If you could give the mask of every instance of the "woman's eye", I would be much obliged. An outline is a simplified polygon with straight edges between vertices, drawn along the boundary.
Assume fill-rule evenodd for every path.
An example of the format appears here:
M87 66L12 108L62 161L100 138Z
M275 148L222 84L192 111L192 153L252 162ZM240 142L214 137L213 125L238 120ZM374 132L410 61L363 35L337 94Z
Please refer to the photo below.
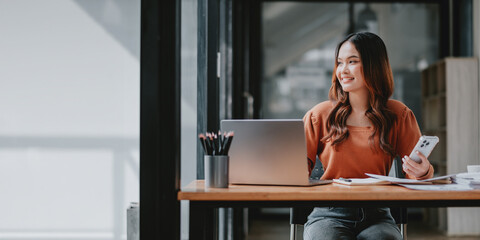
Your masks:
M341 65L343 63L341 62L337 62L337 65Z
M358 61L349 61L350 64L353 64L357 62Z

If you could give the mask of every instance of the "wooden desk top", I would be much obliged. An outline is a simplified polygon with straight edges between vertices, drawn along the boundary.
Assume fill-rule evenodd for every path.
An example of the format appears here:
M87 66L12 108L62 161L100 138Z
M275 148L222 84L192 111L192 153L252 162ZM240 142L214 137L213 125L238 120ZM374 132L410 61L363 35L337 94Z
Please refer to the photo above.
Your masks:
M229 188L216 188L204 189L204 180L196 180L181 189L177 196L178 200L203 201L297 201L344 200L359 201L380 200L384 201L389 200L480 200L480 190L464 191L421 191L408 189L400 186L390 185L362 186L350 186L338 184L332 184L308 187L274 186L234 185L230 185Z

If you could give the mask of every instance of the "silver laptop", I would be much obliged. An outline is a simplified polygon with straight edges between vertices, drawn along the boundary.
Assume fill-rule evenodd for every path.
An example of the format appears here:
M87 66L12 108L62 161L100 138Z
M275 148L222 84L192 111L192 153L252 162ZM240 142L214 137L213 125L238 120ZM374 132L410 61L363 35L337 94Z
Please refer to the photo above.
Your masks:
M331 182L331 180L311 180L309 177L303 120L294 119L254 119L242 120L221 120L221 132L234 131L234 137L228 155L230 156L229 169L229 183L234 184L282 185L308 186L326 184Z

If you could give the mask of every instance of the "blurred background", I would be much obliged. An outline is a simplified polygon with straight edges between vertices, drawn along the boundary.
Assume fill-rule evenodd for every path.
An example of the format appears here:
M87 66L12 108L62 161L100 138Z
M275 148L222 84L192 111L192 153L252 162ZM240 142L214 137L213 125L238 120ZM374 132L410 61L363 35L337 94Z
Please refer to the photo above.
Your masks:
M378 34L385 42L391 63L395 81L395 92L393 98L404 102L420 117L420 98L421 94L420 77L420 72L440 57L439 8L438 4L412 3L359 3L351 4L347 3L295 2L264 2L262 6L262 43L263 57L262 102L261 113L263 118L302 118L306 111L320 102L328 99L328 93L331 83L336 44L351 32L368 31Z

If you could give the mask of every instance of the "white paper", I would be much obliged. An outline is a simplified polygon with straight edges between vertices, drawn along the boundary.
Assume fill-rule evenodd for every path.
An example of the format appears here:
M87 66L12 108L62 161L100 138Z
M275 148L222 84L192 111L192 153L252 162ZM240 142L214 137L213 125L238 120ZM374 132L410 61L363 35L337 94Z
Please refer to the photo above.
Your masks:
M392 184L389 182L384 180L373 178L350 178L346 179L333 179L333 182L338 183L349 185L373 185Z
M431 182L429 181L444 179L451 178L449 177L455 176L455 174L442 176L428 179L421 180L409 179L399 178L386 176L374 174L366 173L366 175L370 176L370 177L379 179L389 181L393 183L415 184L422 183Z
M461 184L443 184L423 185L417 185L403 184L399 184L399 185L410 189L417 190L437 191L467 191L475 189L467 185Z

